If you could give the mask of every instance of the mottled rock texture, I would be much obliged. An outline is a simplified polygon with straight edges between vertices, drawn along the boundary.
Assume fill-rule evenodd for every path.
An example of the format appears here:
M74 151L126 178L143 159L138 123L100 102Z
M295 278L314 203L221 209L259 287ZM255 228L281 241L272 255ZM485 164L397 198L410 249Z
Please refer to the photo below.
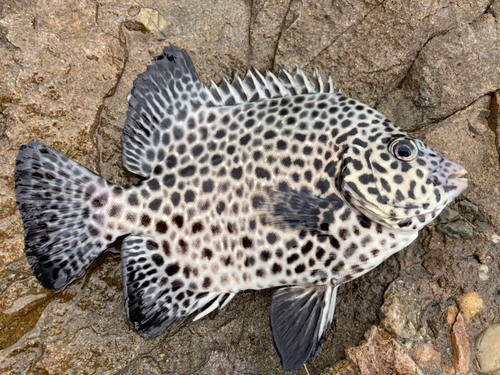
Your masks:
M14 160L19 146L33 139L48 144L115 183L130 184L138 180L121 166L120 135L127 109L126 97L135 78L168 43L188 50L203 81L219 80L221 75L244 74L247 67L275 70L278 62L291 68L298 62L309 74L315 64L325 76L332 75L337 88L377 109L445 155L464 164L471 178L466 203L449 214L448 229L438 232L430 225L414 244L367 275L340 288L336 315L320 356L306 362L309 374L321 374L345 357L345 349L358 345L369 327L380 322L378 313L386 286L397 278L411 287L410 310L404 310L413 326L397 339L412 356L412 345L432 344L442 361L419 371L426 375L442 374L444 366L453 366L452 333L446 321L447 308L469 293L479 293L485 307L463 324L471 344L470 375L475 371L475 338L489 325L500 320L500 233L499 102L500 78L500 4L498 0L453 1L445 0L233 1L161 0L127 1L18 0L0 3L0 165L0 303L0 372L11 374L160 374L164 373L239 374L283 373L273 346L268 320L271 291L243 292L223 310L197 322L186 321L155 340L138 334L128 324L123 306L119 257L112 254L100 258L87 273L64 290L57 293L38 287L23 253L22 228L13 193ZM483 265L488 266L488 279L478 277ZM357 375L361 371L346 363L335 368L352 368ZM403 292L391 299L403 304ZM420 305L413 304L417 294Z

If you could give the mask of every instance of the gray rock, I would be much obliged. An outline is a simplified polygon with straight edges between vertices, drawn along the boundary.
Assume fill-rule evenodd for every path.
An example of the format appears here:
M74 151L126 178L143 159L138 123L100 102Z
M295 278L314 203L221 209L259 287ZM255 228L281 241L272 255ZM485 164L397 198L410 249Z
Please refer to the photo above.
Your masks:
M447 32L436 34L429 38L419 52L409 72L402 80L398 89L379 105L378 109L385 113L395 121L408 129L417 129L427 124L438 121L453 114L458 110L469 105L479 97L496 90L500 82L500 50L496 47L500 36L500 32L494 15L490 13L476 15L477 17ZM448 6L440 9L441 14L451 11L452 7ZM483 2L482 6L488 6Z
M415 284L412 282L401 279L397 279L390 284L384 294L384 302L380 309L381 321L382 328L399 337L408 339L416 335L420 327L419 319L421 312L422 305Z
M459 239L469 239L475 237L488 228L489 220L486 214L478 208L466 194L463 195L446 207L440 215L435 219L436 229L442 233L452 238Z

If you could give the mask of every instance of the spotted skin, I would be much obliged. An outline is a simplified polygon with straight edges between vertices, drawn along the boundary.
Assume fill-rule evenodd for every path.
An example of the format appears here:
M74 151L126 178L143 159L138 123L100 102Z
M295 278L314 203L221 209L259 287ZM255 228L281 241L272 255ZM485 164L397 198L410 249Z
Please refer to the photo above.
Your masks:
M331 80L325 85L316 71L309 80L299 68L293 77L281 67L278 76L249 71L245 78L206 87L198 77L187 53L171 45L134 83L122 139L124 166L145 178L139 185L126 188L114 186L44 145L32 142L21 148L16 165L16 197L26 230L25 242L28 259L42 285L53 289L66 285L118 236L127 235L122 244L123 286L128 317L137 330L156 336L182 317L198 311L197 319L228 303L240 290L282 287L273 297L271 320L274 341L284 368L291 371L319 353L324 335L333 318L337 287L366 273L416 239L419 230L466 188L462 167L436 153L419 140L414 139L372 108L333 91ZM300 324L286 324L292 315Z

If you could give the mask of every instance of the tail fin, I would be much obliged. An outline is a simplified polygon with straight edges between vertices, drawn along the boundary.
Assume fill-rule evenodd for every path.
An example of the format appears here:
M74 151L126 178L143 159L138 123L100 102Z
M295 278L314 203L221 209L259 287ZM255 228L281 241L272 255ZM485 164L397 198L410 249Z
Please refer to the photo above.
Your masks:
M47 146L35 142L31 142L21 147L16 160L15 177L15 191L16 199L25 230L24 239L27 258L39 282L46 288L55 289L63 287L69 283L102 252L118 236L106 225L108 219L106 208L112 188L105 180L84 167L74 162Z

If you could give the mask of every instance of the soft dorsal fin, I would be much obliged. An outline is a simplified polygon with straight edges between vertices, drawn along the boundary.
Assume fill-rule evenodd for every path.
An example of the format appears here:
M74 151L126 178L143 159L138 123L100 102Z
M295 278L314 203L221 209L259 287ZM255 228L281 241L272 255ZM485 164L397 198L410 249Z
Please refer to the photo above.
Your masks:
M144 177L148 177L153 169L165 156L165 148L173 141L172 130L174 125L185 128L189 115L194 113L201 107L210 107L220 105L214 101L210 92L199 79L190 57L185 51L174 46L170 46L165 48L162 54L155 59L156 64L148 66L147 70L136 78L133 89L128 99L129 107L122 137L123 157L123 165L131 171Z
M197 115L200 110L212 107L230 106L281 97L298 95L333 92L333 85L330 78L328 83L324 84L316 68L311 79L297 66L294 77L280 65L277 76L267 70L265 77L255 69L249 70L243 80L236 74L231 84L224 77L218 87L212 80L210 90L200 81L189 55L183 50L173 45L165 48L162 54L155 59L155 64L148 67L146 71L138 76L128 99L129 107L122 137L123 155L123 164L129 170L144 177L149 177L152 171L166 156L168 146L178 139L179 135L193 130L202 123L206 117Z

